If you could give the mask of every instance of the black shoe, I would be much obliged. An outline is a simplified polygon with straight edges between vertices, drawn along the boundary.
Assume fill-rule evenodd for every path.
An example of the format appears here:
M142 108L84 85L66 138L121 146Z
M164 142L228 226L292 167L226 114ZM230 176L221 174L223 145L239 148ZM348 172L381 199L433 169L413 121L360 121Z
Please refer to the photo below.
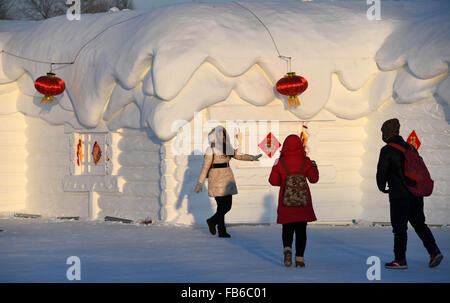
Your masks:
M405 259L398 261L399 260L395 260L389 263L386 263L385 266L386 269L406 269L408 268L407 264L406 259Z
M430 259L429 266L431 268L435 267L439 265L443 258L443 256L438 248L437 250L436 248L436 252L434 254L430 255Z
M226 232L222 233L219 233L218 237L225 238L229 238L232 236Z
M213 235L217 234L216 233L216 226L211 219L212 218L206 220L206 221L209 228L210 233Z

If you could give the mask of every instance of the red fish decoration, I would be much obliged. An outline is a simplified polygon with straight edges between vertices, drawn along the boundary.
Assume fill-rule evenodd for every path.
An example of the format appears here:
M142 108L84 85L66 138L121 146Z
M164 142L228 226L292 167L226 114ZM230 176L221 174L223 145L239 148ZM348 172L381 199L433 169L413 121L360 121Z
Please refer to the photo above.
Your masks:
M77 146L77 165L80 166L80 162L83 161L82 143L82 141L80 138Z
M98 144L96 140L93 146L92 154L95 165L100 161L102 155L102 151L99 144Z

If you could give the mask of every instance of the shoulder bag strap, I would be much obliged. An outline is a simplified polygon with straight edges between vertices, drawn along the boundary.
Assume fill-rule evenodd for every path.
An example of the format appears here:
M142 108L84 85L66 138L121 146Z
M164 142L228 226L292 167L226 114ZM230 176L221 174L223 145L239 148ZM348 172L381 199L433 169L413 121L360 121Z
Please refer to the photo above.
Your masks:
M306 155L303 160L303 161L300 174L304 175L304 169L306 161Z
M406 149L398 144L394 143L388 143L387 145L391 146L403 152L404 154L406 150Z
M281 157L280 160L279 158L280 162L284 168L288 175L290 175L290 173L286 165L282 159Z

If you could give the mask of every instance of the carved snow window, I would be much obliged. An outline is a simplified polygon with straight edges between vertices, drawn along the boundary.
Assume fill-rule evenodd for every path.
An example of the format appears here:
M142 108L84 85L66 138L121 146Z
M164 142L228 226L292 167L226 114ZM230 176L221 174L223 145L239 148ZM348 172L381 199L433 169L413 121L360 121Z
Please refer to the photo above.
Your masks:
M111 175L112 170L111 159L111 134L98 132L96 133L79 133L75 132L70 135L71 161L70 174L80 176L84 175L97 176L102 176Z

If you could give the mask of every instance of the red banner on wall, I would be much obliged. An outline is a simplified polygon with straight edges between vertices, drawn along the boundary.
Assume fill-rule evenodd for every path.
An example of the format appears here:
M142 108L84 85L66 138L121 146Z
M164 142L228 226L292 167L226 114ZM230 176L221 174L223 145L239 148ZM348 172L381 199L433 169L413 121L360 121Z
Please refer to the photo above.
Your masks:
M409 136L407 140L407 144L408 143L416 148L416 150L419 150L421 143L414 129Z
M271 134L273 133L269 133L259 145L258 145L268 156L270 158L274 155L281 145L280 143L274 135Z

